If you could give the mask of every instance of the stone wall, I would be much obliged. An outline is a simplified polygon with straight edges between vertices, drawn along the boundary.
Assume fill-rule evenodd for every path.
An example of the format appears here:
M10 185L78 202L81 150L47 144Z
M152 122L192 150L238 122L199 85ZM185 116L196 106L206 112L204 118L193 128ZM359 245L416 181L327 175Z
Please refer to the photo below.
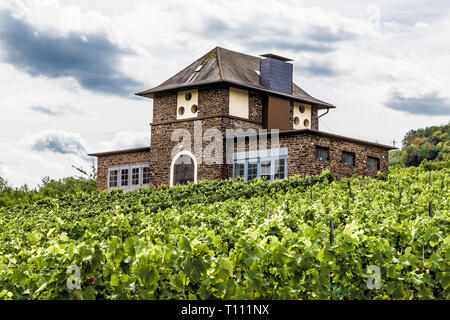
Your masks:
M368 169L366 164L367 156L379 158L380 162L380 171L388 174L388 150L383 148L365 144L348 141L333 137L308 134L303 134L293 135L280 136L280 143L281 147L288 147L288 175L299 174L303 176L320 174L324 170L329 168L336 178L348 177L354 174L372 176L376 176L378 170L372 170ZM329 148L329 160L318 160L315 156L315 145ZM342 163L342 151L355 153L355 162L353 167Z
M151 127L151 141L150 152L144 151L103 155L98 156L98 188L102 190L107 189L107 169L114 166L150 163L150 183L154 185L170 185L170 171L173 149L181 141L170 141L175 129L186 129L190 134L190 140L187 146L178 149L177 152L186 149L191 151L195 156L198 163L197 180L212 180L229 178L232 174L232 164L226 164L226 142L223 138L227 129L234 129L241 128L245 130L251 128L257 131L262 128L263 114L263 94L249 90L249 120L227 116L229 109L229 86L224 84L199 87L198 118L176 120L177 91L156 95L154 99L154 120ZM355 174L376 176L377 170L367 170L366 163L367 156L380 158L380 170L387 173L388 169L388 151L384 148L370 144L359 142L321 133L307 132L280 134L280 147L288 147L288 175L299 174L303 176L319 174L325 169L329 168L338 178ZM203 151L212 142L203 140L204 133L210 128L219 129L223 152L219 164L208 164L194 145L194 123L201 123L202 131L199 145ZM315 145L326 147L330 149L330 160L324 161L315 159ZM355 152L355 166L348 166L341 163L342 151ZM312 106L311 125L313 130L318 130L318 110ZM290 129L293 129L293 103L291 100L290 123Z
M250 128L259 129L261 125L243 120L224 117L214 117L195 121L181 121L152 125L152 143L150 149L150 180L152 184L157 185L163 184L170 185L170 168L172 161L172 153L176 154L180 151L185 150L191 151L199 162L197 180L209 180L222 179L229 176L229 169L225 162L226 142L224 138L225 129L234 129L241 128L246 129ZM207 130L213 128L219 130L222 134L220 135L223 152L219 164L206 163L202 154L194 145L197 142L203 151L212 141L205 140L204 134ZM172 134L177 129L183 129L190 133L190 140L187 146L173 150L182 141L181 137L176 141L171 141ZM194 123L200 128L199 124L201 124L201 134L200 141L194 142Z
M336 178L348 177L354 174L372 176L376 177L378 170L368 169L366 164L367 156L378 158L380 162L380 171L388 174L388 150L378 146L327 135L323 135L319 133L300 133L279 134L279 148L288 147L288 176L298 174L302 176L320 174L323 170L328 169L334 174ZM329 148L329 160L320 160L315 158L315 145L319 146ZM353 167L342 163L342 151L355 153L355 163ZM268 148L271 148L270 135L268 137ZM248 142L245 149L248 150Z
M177 94L174 90L174 92L162 93L155 95L153 105L153 122L158 122L162 121L175 120L176 118L177 98Z
M311 109L311 129L314 130L319 130L319 122L318 113L318 109L313 106Z
M214 86L199 87L198 112L198 116L200 117L220 114L229 113L229 87L225 85L212 85Z
M257 92L251 91L249 91L249 119L253 121L255 121L261 123L263 122L263 98L262 94Z
M108 188L107 183L108 168L117 166L139 164L151 164L150 159L150 153L147 149L147 151L132 152L126 153L120 153L107 155L101 156L103 155L98 156L97 188L100 190L104 190Z

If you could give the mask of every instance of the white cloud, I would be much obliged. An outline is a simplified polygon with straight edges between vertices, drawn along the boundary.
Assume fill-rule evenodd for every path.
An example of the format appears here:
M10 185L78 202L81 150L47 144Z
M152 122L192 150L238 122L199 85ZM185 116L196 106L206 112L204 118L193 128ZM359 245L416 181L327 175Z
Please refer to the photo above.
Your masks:
M71 165L88 167L90 163L86 160L81 158L77 155L71 154L63 154L46 151L44 152L35 152L26 148L22 145L14 146L0 143L0 148L2 151L0 154L0 175L8 180L14 186L20 186L26 184L32 188L37 187L42 181L42 177L47 176L56 179L71 176L78 175L78 172Z
M409 129L444 123L448 117L410 114L390 109L384 105L394 91L403 97L423 97L432 92L443 99L450 97L450 73L450 42L445 41L450 25L448 5L443 1L405 0L386 1L376 0L370 2L351 0L344 3L329 0L301 1L288 0L280 2L251 0L247 1L230 0L189 2L178 0L153 2L137 0L131 2L91 1L48 0L9 0L0 2L0 8L9 10L32 26L34 38L49 35L61 37L75 33L84 44L92 44L91 35L100 35L121 49L135 53L121 57L117 66L121 72L143 86L131 89L137 92L159 84L217 45L256 56L269 51L295 59L295 81L309 93L338 107L321 119L321 129L358 138L387 143L393 139L399 141ZM152 100L143 98L129 99L88 90L71 77L51 78L47 76L33 76L17 69L5 61L5 47L0 46L0 84L1 136L0 173L16 183L39 180L43 175L60 176L75 174L70 166L75 161L84 161L79 155L30 150L21 141L48 142L50 137L66 149L67 133L75 133L67 150L97 152L148 145L150 134L149 124L152 120ZM43 135L43 130L49 130L53 135ZM379 7L379 28L376 22Z
M100 151L100 152L107 151L126 149L137 147L145 147L150 145L150 131L119 131L114 137L114 138L108 141L104 141L96 145L94 149Z

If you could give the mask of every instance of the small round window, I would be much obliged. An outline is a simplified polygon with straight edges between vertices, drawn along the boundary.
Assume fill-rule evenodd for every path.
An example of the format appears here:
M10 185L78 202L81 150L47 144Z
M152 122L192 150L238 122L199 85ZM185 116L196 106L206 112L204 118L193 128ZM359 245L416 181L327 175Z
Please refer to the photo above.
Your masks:
M187 101L191 100L192 96L193 95L189 92L190 93L186 93L185 98L186 102Z
M304 113L305 111L305 107L302 105L300 105L299 108L300 113Z
M300 121L299 117L295 117L294 120L294 124L297 125L298 125Z
M304 120L304 125L305 127L309 127L309 120L307 119Z
M184 107L182 106L178 108L178 113L179 115L183 115L185 111Z
M198 109L197 105L195 104L193 104L191 108L191 112L194 114L197 113Z

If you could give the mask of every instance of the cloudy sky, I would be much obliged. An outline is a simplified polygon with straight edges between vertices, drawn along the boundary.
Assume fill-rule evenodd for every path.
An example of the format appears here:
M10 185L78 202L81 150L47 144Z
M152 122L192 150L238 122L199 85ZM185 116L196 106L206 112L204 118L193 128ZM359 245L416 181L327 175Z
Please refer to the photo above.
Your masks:
M0 175L17 187L25 183L34 188L44 176L59 178L78 174L72 165L88 167L90 159L87 153L149 145L150 136L149 124L152 117L152 100L134 96L134 93L156 86L216 46L255 55L271 52L294 59L294 81L310 94L338 106L320 120L321 130L386 144L400 140L411 129L447 123L450 118L450 6L447 0L342 1L322 0L287 1L243 0L197 1L169 0L161 1L77 0L0 0Z

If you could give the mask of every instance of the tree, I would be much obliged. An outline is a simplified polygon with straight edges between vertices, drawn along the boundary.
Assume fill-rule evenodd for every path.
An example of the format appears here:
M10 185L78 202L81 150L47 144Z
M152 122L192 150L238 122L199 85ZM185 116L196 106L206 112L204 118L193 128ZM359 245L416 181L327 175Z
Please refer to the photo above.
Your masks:
M96 168L94 160L93 159L90 168L90 172L85 171L82 167L83 166L77 167L73 165L72 166L72 167L81 173L88 179L97 179L97 168Z
M407 166L419 166L424 160L431 161L446 161L450 159L450 121L448 124L440 126L434 126L415 130L411 130L407 133L402 141L403 145L402 147L400 161ZM390 163L394 164L393 159L390 155Z
M1 177L0 178L0 193L3 193L11 190L11 186L10 188L8 181L5 179Z

